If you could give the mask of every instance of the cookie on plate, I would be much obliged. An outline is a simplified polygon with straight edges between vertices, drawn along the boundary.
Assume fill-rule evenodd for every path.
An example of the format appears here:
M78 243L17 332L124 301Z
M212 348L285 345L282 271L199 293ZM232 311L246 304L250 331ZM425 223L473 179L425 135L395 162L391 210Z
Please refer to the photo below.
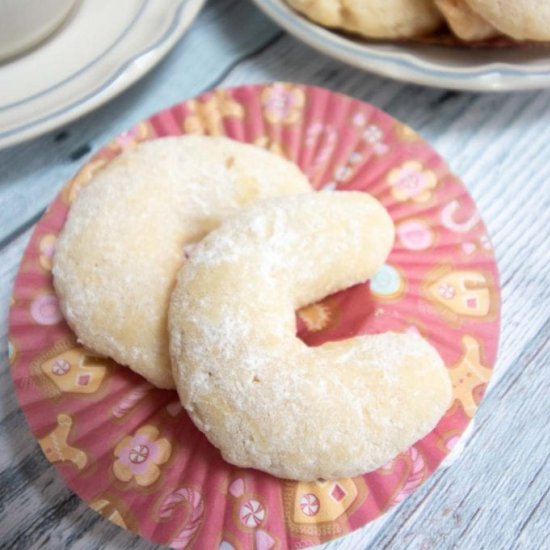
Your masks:
M165 138L143 143L123 153L95 175L76 197L56 246L53 269L54 284L63 314L81 343L95 351L112 358L143 376L158 388L174 388L168 351L167 308L177 272L184 261L186 250L242 207L266 198L312 191L308 182L296 165L257 147L222 138L184 136Z
M471 9L466 0L435 0L436 5L440 10L454 34L463 41L481 41L490 39L500 35L499 31L492 25Z
M471 9L505 35L521 41L550 41L550 2L538 0L466 0Z
M442 24L442 17L432 0L287 0L287 3L297 11L305 15L311 20L324 26L357 33L370 38L384 39L399 38L408 38L428 34L436 30Z

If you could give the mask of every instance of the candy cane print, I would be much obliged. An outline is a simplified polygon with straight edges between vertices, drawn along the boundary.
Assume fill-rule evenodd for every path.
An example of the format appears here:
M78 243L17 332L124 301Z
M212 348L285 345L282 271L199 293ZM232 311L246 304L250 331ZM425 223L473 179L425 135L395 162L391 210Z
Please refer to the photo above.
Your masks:
M191 488L183 487L170 493L164 498L159 511L159 515L162 520L170 519L174 514L175 509L180 505L187 505L190 509L190 513L187 517L183 527L170 543L169 547L179 550L185 549L195 535L199 528L204 511L204 502L202 497L199 492Z
M395 496L391 504L397 504L401 502L417 488L421 485L425 477L425 462L422 456L415 447L411 447L407 452L411 461L411 470L408 477L400 491Z
M115 406L113 408L113 415L117 418L121 418L131 410L153 387L152 385L146 382L144 382L138 386L125 397Z
M325 143L312 162L311 167L306 170L306 175L312 179L318 172L329 160L337 140L337 133L331 126L324 126L320 123L316 123L308 128L306 142L311 148L315 142L315 138L323 133L325 133L327 137Z

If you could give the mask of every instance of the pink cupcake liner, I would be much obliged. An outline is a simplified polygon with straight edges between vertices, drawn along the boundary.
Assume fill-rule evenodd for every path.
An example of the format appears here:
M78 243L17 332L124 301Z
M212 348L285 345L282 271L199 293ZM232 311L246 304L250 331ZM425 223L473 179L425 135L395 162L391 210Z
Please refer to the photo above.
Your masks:
M70 487L93 508L115 523L150 540L177 548L262 549L304 548L348 533L371 521L415 491L438 466L470 423L488 382L498 347L500 304L498 273L490 241L472 198L439 155L412 130L369 104L322 89L285 82L212 91L159 113L118 137L92 158L62 190L35 229L17 276L10 315L10 357L16 392L31 427L48 459L54 464ZM297 162L316 188L356 190L372 193L386 206L398 230L395 246L384 267L366 284L356 286L296 312L299 336L311 346L354 335L395 330L421 333L437 348L449 369L455 391L453 404L432 432L379 470L353 479L308 483L280 480L258 471L230 466L195 427L181 407L176 392L155 389L134 373L79 346L59 313L50 272L55 241L76 193L105 163L139 141L187 133L221 135L261 146Z

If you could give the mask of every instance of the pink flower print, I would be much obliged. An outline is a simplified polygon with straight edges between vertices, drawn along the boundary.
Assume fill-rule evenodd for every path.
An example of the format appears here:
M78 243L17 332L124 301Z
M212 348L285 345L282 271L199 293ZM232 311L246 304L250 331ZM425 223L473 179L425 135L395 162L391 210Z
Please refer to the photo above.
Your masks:
M456 293L455 289L451 284L447 283L443 283L439 285L439 293L441 297L447 300L449 300L453 299Z
M265 118L272 124L294 124L300 120L305 102L305 95L303 90L297 87L287 84L275 84L264 89L261 95Z
M392 194L396 200L403 201L411 200L415 202L426 202L431 198L433 189L437 186L438 181L434 172L425 168L421 162L412 160L406 162L401 166L390 171L387 177L387 182L392 189Z
M363 132L363 138L367 143L372 144L378 143L382 140L383 134L382 130L378 126L374 125L368 125Z
M114 451L116 458L113 465L114 474L120 480L128 483L133 477L139 486L148 486L154 483L160 476L160 470L159 466L165 463L171 455L172 447L169 441L163 438L158 438L159 431L155 426L147 425L137 430L133 436L126 436L119 442Z
M380 156L384 154L389 150L389 146L382 141L384 135L382 130L377 125L371 124L364 129L362 136L364 141L372 146L373 150L376 155Z

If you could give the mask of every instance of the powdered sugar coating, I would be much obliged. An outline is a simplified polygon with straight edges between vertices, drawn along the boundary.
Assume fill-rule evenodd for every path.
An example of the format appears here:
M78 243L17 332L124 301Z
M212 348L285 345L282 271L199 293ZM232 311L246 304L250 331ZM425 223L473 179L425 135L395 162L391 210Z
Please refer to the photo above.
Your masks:
M449 405L452 392L447 372L437 352L419 336L393 333L360 337L308 349L296 336L294 310L329 294L366 280L383 264L394 242L393 222L385 210L371 195L352 192L322 192L314 194L270 200L249 208L224 223L198 244L180 273L171 301L169 321L174 376L181 401L194 421L229 462L241 466L258 468L280 477L303 480L348 477L378 468L431 430Z
M223 138L183 136L145 142L125 152L100 171L88 185L82 189L70 210L68 219L57 243L53 269L54 282L64 315L82 343L139 373L156 386L166 388L173 387L168 351L167 312L169 297L178 270L191 247L224 219L242 207L264 198L311 191L308 181L295 165L262 149Z

